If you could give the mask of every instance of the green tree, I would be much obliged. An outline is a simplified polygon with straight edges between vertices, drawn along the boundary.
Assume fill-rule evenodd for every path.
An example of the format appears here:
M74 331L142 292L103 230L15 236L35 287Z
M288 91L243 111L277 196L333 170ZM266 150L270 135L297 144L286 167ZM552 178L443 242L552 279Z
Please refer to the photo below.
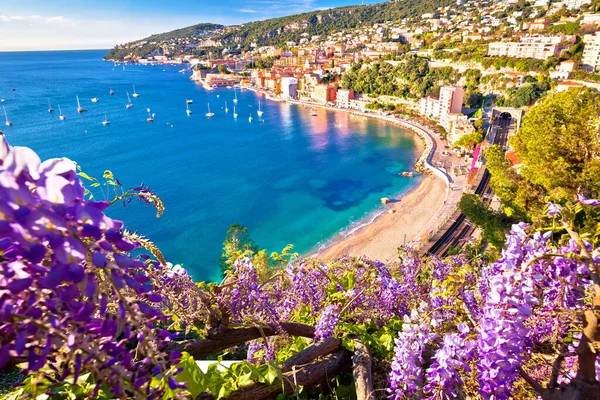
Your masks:
M219 264L223 273L230 269L234 262L240 258L253 256L254 254L258 253L259 249L255 242L250 237L247 228L237 224L232 224L226 233L225 240L223 244L223 252L221 256Z
M219 73L224 74L229 74L229 70L227 68L224 64L220 64L219 66L218 64L218 69Z
M547 96L526 114L520 130L511 141L518 155L523 161L522 175L525 179L534 184L542 186L550 195L557 199L571 199L578 193L595 196L600 193L600 131L600 95L589 89L573 89Z
M454 147L461 147L469 149L472 149L483 140L481 133L477 132L475 132L471 134L464 135L458 140L454 143Z
M461 211L469 220L482 229L483 233L483 239L499 250L504 245L506 232L508 233L512 221L503 213L496 213L488 209L482 202L478 195L471 194L464 194L461 199L459 205Z

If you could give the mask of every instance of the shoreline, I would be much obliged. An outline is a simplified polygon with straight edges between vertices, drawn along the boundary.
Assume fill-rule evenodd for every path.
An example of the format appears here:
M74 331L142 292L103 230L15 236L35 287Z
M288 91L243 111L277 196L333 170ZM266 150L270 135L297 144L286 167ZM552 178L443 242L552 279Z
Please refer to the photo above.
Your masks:
M363 256L385 262L395 261L398 257L397 249L402 245L408 245L418 250L424 242L425 237L439 225L439 221L445 217L444 213L452 186L452 180L447 173L431 164L437 147L432 132L425 126L406 117L391 116L334 107L317 103L275 98L267 91L249 87L244 88L262 95L269 100L301 106L317 108L371 118L394 124L411 131L415 136L416 158L413 170L421 173L419 184L392 197L392 203L385 205L383 209L379 207L358 221L352 223L336 234L325 241L317 244L300 257L305 258L318 258L326 261L346 256Z

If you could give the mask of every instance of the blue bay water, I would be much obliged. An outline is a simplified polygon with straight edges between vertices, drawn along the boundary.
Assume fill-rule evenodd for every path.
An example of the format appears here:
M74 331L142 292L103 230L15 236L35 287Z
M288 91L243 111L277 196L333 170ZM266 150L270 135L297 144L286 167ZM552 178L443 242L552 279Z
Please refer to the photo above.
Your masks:
M105 51L66 51L56 52L0 53L0 89L7 112L14 125L3 129L10 144L32 147L42 159L65 156L77 162L88 175L100 177L105 169L110 169L125 187L136 187L143 181L165 201L166 211L159 220L151 207L135 202L125 207L116 205L108 211L110 216L123 220L129 228L149 237L159 246L169 261L182 264L197 279L219 279L218 261L225 233L232 222L244 225L261 248L277 252L291 242L299 252L307 252L375 211L381 197L397 195L414 187L419 181L397 176L398 172L408 169L416 159L414 134L393 125L339 112L318 110L316 118L304 107L269 101L250 91L237 91L239 119L232 118L234 92L231 88L208 92L177 71L183 66L118 66L100 61ZM126 110L126 91L132 92L133 84L140 96L132 99L134 107ZM191 117L185 114L185 99L193 99ZM87 113L76 113L76 93ZM154 123L146 123L148 107L156 115ZM205 117L208 102L216 115L211 120ZM259 99L264 113L262 122L256 114ZM55 114L47 113L47 98L51 99ZM67 119L61 122L58 117L58 103ZM91 188L97 199L102 199L101 191ZM105 113L112 124L102 126ZM99 97L99 103L91 103L91 97ZM229 114L224 111L225 100L230 108ZM111 87L116 93L109 97Z

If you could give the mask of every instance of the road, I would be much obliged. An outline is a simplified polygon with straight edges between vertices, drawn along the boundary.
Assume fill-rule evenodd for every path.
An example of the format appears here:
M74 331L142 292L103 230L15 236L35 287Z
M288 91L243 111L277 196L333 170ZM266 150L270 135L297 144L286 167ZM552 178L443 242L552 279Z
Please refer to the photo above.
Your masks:
M442 257L446 256L451 248L459 247L472 236L476 228L459 210L453 219L454 220L446 232L429 248L428 253ZM498 144L504 148L507 146L511 122L510 117L506 115L502 115L495 123L490 134L490 141L494 144ZM480 195L485 206L488 207L491 202L493 194L490 184L490 175L484 164L479 172L480 180L474 193Z

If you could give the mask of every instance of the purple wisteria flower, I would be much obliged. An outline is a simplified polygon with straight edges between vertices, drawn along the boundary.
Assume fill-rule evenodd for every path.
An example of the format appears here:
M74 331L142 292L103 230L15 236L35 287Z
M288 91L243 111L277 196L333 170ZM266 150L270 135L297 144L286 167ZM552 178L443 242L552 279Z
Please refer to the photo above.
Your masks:
M326 339L332 336L337 325L339 321L339 310L338 306L334 305L328 305L322 312L317 322L315 329L315 339L317 341Z
M431 396L427 400L434 400L443 398L458 397L454 386L463 384L459 371L471 372L468 362L472 360L476 343L475 341L466 339L470 330L466 323L460 323L457 327L460 333L452 333L444 335L442 344L433 357L435 361L426 371L427 384L424 388L424 392Z
M412 310L410 317L405 315L402 330L395 341L394 355L390 373L388 379L390 386L388 390L391 399L397 400L410 397L416 393L423 380L423 372L422 365L425 361L423 355L426 347L438 336L432 332L429 323L423 321L417 310Z
M0 268L0 368L9 362L25 360L25 372L34 373L45 367L56 370L59 382L73 374L75 382L83 370L92 372L97 384L96 394L103 383L118 397L125 397L126 393L153 398L160 396L160 391L149 386L153 375L161 372L166 376L168 368L164 361L167 355L162 352L170 337L169 332L157 327L167 319L161 312L162 297L156 292L147 275L148 265L126 253L136 247L122 232L123 224L106 216L103 212L109 204L84 200L85 190L77 176L75 163L67 159L53 159L42 162L33 150L22 147L10 147L0 134L0 242L3 253ZM144 359L135 358L137 353L147 355Z
M580 194L578 194L578 198L580 203L584 205L593 206L595 206L600 205L600 199L588 199L582 195Z
M547 210L546 214L549 216L556 216L561 210L561 208L555 204L551 202L548 202L547 206Z

